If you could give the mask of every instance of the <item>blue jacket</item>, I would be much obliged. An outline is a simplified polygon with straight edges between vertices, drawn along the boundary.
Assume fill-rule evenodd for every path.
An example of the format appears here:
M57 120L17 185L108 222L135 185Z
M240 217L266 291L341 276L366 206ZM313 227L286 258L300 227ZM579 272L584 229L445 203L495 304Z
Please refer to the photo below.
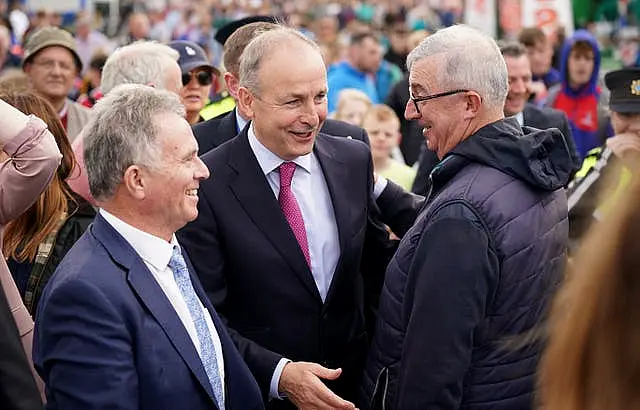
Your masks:
M44 291L37 313L33 352L35 367L47 386L47 409L75 410L110 409L130 410L217 409L212 389L197 351L179 317L141 258L128 242L99 214L94 222L64 258ZM241 357L225 327L206 296L186 257L191 273L191 279L196 293L210 314L221 341L225 367L225 409L254 410L264 409L261 393L255 380Z
M359 71L354 68L347 61L344 61L334 64L329 67L327 76L328 86L328 109L330 113L336 110L340 92L345 89L356 89L365 93L371 100L374 105L380 103L376 86L375 80L373 76Z
M381 296L375 336L366 364L362 387L363 401L376 409L493 409L516 410L533 408L534 378L541 345L533 343L516 346L526 333L540 324L560 278L566 254L568 231L566 195L563 188L572 170L567 146L558 130L521 129L515 119L510 118L487 125L456 147L432 172L432 192L413 226L404 236L388 268Z

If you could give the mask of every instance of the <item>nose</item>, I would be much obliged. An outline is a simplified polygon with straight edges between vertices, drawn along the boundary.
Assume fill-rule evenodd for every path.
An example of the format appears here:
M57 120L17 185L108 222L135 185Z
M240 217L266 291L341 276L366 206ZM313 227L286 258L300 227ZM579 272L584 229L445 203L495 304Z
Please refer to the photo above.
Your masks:
M300 117L301 122L311 127L315 128L319 124L322 114L324 105L316 105L312 99L311 101L303 105L302 110Z
M208 179L210 175L210 171L209 170L202 160L198 157L196 160L196 165L195 169L194 174L195 179L199 180L203 180Z
M526 91L526 87L524 81L520 80L516 80L512 82L511 87L511 91L514 92L521 93L525 93Z
M406 102L404 117L408 120L416 120L421 118L421 114L417 111L414 102L410 99Z

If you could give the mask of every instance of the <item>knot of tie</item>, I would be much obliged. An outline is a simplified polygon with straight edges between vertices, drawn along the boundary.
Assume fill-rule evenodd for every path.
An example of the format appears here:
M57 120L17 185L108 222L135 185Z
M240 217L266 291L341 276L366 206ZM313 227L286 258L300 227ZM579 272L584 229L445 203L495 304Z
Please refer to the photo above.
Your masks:
M173 270L176 268L180 267L184 264L183 259L181 252L180 246L176 244L173 248L171 257L168 266Z
M279 166L280 178L280 183L281 187L290 187L294 172L296 168L296 164L293 162L284 162Z

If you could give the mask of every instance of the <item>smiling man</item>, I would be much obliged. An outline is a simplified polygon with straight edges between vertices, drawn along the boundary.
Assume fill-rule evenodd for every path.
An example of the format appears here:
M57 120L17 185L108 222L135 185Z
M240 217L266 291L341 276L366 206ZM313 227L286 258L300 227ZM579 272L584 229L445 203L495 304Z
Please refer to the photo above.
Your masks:
M53 409L99 409L112 408L137 410L188 409L263 409L258 387L203 290L174 233L198 215L198 186L210 173L197 155L198 148L177 95L142 85L123 85L114 89L97 103L95 117L88 127L84 141L85 161L91 191L101 209L94 222L64 258L45 290L38 309L34 345L34 364L47 386L47 407Z
M560 130L569 148L574 171L578 170L581 162L577 154L568 121L563 112L550 108L540 108L528 102L531 92L532 74L529 59L526 48L518 42L499 42L500 49L506 64L509 82L509 88L503 111L506 117L514 116L520 126L525 126L540 129L556 128ZM428 177L432 169L439 161L435 153L425 149L420 155L418 172L412 188L413 192L425 196L429 186Z
M368 344L365 316L369 300L365 300L365 290L378 290L387 260L376 265L377 271L362 276L361 265L377 257L388 236L383 227L369 223L373 185L372 160L368 147L360 141L330 136L319 131L327 115L327 80L325 66L317 45L294 29L276 28L258 35L244 50L239 70L238 104L251 122L238 136L204 155L203 160L215 177L202 183L198 207L200 216L181 231L179 236L193 262L211 300L237 334L236 342L261 388L269 409L352 409Z
M514 117L504 118L504 105L508 90L507 68L499 49L493 39L468 26L458 25L437 32L423 41L408 57L410 96L404 117L420 121L428 146L441 161L431 174L431 191L425 202L415 201L391 181L376 203L390 204L399 212L403 203L419 215L406 233L386 272L373 344L368 357L363 384L364 401L376 409L533 409L537 360L541 349L538 345L504 347L504 340L521 336L542 323L547 305L561 276L567 244L567 203L564 188L571 171L569 153L563 137L557 129L541 130L521 127ZM389 224L394 233L407 231L390 220Z

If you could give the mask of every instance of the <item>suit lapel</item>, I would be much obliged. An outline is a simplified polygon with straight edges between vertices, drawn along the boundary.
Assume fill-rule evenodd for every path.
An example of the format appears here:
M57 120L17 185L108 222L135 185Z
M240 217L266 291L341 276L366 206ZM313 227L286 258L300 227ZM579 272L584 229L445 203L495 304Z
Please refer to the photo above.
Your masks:
M546 128L546 124L544 124L544 119L539 116L536 110L532 109L529 105L525 105L523 112L523 124L530 127L542 129Z
M316 284L302 252L280 208L276 198L248 142L247 126L234 141L230 152L229 165L237 173L229 181L229 187L236 197L239 203L254 223L264 234L294 271L312 295L321 300Z
M162 290L142 260L121 235L98 214L94 222L93 231L97 239L103 244L114 260L127 271L127 279L131 287L154 318L158 322L178 353L196 377L211 399L215 403L213 391L199 356L182 322Z

